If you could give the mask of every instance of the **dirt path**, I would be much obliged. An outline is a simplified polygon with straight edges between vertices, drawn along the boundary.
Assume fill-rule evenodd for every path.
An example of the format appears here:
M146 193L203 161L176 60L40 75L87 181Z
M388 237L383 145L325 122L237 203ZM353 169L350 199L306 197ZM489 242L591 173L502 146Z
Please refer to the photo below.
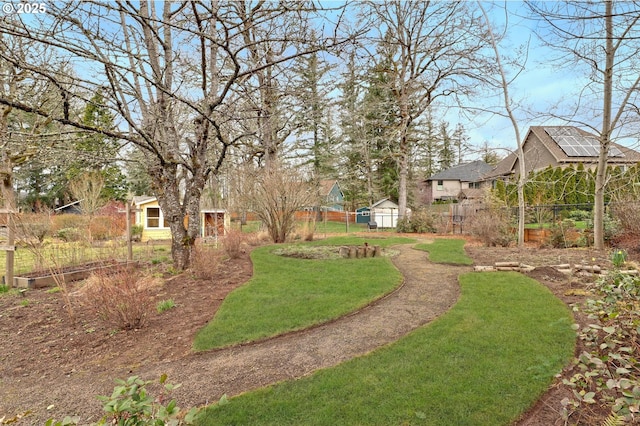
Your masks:
M228 264L213 281L190 281L184 277L170 281L162 290L161 299L173 298L180 308L152 317L145 328L112 334L89 317L91 313L78 310L76 323L66 322L63 298L42 290L28 293L28 308L11 298L0 299L0 363L0 419L21 425L42 425L49 417L60 420L67 415L80 416L80 424L85 425L99 420L104 415L96 395L111 395L115 379L137 375L146 380L155 380L167 373L170 382L182 384L172 395L182 407L202 406L216 401L224 394L231 396L283 380L305 376L318 369L330 367L394 341L416 328L443 314L455 303L459 295L458 275L469 268L433 264L427 260L427 253L413 249L410 244L396 247L399 252L392 260L404 277L403 285L386 297L359 311L324 325L248 345L201 353L191 352L191 338L206 322L227 294L250 278L252 269L248 256L235 266Z
M470 268L431 264L427 259L427 253L415 250L408 245L399 246L400 254L392 260L404 277L404 285L389 296L360 311L328 324L254 344L195 355L173 362L145 366L135 373L145 377L158 377L165 372L173 382L183 384L174 394L183 406L199 406L215 401L224 394L233 395L283 380L300 377L322 368L330 367L394 341L416 328L443 314L455 303L459 295L458 275Z

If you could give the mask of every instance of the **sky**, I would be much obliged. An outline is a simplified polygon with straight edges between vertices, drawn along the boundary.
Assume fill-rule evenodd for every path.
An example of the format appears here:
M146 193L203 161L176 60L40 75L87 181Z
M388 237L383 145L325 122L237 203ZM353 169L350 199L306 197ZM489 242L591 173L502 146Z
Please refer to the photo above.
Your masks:
M525 137L530 126L539 125L568 125L567 120L545 118L538 116L550 110L550 106L561 101L571 101L589 81L589 76L571 66L565 66L560 70L554 67L550 60L558 57L558 53L542 45L533 31L537 24L534 20L517 17L530 15L523 1L496 2L482 1L489 11L491 4L499 7L490 15L499 24L504 22L503 13L500 13L499 8L506 6L511 14L506 41L500 45L501 55L510 55L514 51L513 47L529 41L529 56L525 69L509 87L511 98L520 103L535 115L529 116L521 109L516 112L521 139ZM473 123L461 123L467 128L471 143L478 145L488 140L489 146L516 150L517 144L514 128L509 119L497 116L484 115ZM638 149L638 137L616 140L619 144ZM584 119L592 126L599 129L601 125L600 120ZM454 123L457 118L455 112L449 116ZM601 108L597 100L593 105L595 109ZM578 126L588 131L591 129Z

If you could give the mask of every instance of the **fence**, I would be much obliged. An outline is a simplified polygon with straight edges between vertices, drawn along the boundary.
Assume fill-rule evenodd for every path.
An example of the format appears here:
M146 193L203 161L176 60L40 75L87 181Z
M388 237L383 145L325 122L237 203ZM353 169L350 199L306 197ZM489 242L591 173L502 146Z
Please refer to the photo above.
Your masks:
M39 271L49 272L53 269L64 267L75 266L98 261L127 260L128 249L125 242L112 240L95 244L89 244L85 242L55 243L48 244L41 247L18 245L14 254L14 276ZM133 248L133 261L152 262L152 263L169 261L171 257L169 241L150 241L146 243L136 243ZM4 276L6 272L6 252L0 250L0 275Z

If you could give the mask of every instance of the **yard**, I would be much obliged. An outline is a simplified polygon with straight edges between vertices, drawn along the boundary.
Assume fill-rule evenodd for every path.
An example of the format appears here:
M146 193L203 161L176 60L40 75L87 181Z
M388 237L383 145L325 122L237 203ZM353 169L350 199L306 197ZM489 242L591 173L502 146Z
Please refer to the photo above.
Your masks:
M210 319L228 293L248 280L253 273L249 256L245 254L238 259L222 263L215 276L208 280L199 280L188 274L169 276L164 285L154 289L156 300L174 299L176 307L165 312L152 314L146 327L127 331L119 331L105 327L83 306L76 306L74 316L70 317L60 294L44 290L30 291L23 295L0 296L0 336L4 344L0 347L0 418L21 420L19 424L42 424L35 419L60 418L68 414L84 414L83 423L97 420L101 414L100 405L94 395L110 395L114 377L124 378L136 374L151 379L167 372L171 381L184 384L174 393L180 406L187 407L213 403L225 393L230 396L274 382L303 375L325 366L327 356L338 356L345 351L349 343L333 338L330 347L319 348L314 356L303 356L299 340L309 332L299 332L257 345L242 346L199 354L192 354L192 344L195 335ZM514 249L472 247L466 249L476 264L490 264L496 261L515 259L536 266L562 263L607 262L606 256L586 250ZM558 420L557 408L564 395L554 386L519 424L548 425ZM534 277L567 303L580 300L579 292L566 292L581 285L540 267ZM315 327L313 332L332 335L332 327ZM363 342L371 350L381 345L378 341ZM380 325L377 330L382 334L392 334L392 330ZM441 284L457 278L443 275L438 278ZM246 367L250 373L240 374Z

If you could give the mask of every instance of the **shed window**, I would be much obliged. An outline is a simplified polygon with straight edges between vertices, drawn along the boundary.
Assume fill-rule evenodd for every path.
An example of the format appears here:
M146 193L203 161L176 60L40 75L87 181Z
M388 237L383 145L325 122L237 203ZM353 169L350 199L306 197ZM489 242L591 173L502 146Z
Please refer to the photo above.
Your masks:
M164 219L159 207L150 207L146 209L147 228L166 228L169 226Z
M437 183L437 190L443 190L443 180L438 180Z
M365 211L361 211L360 214L362 216L370 216L370 211L366 210Z

